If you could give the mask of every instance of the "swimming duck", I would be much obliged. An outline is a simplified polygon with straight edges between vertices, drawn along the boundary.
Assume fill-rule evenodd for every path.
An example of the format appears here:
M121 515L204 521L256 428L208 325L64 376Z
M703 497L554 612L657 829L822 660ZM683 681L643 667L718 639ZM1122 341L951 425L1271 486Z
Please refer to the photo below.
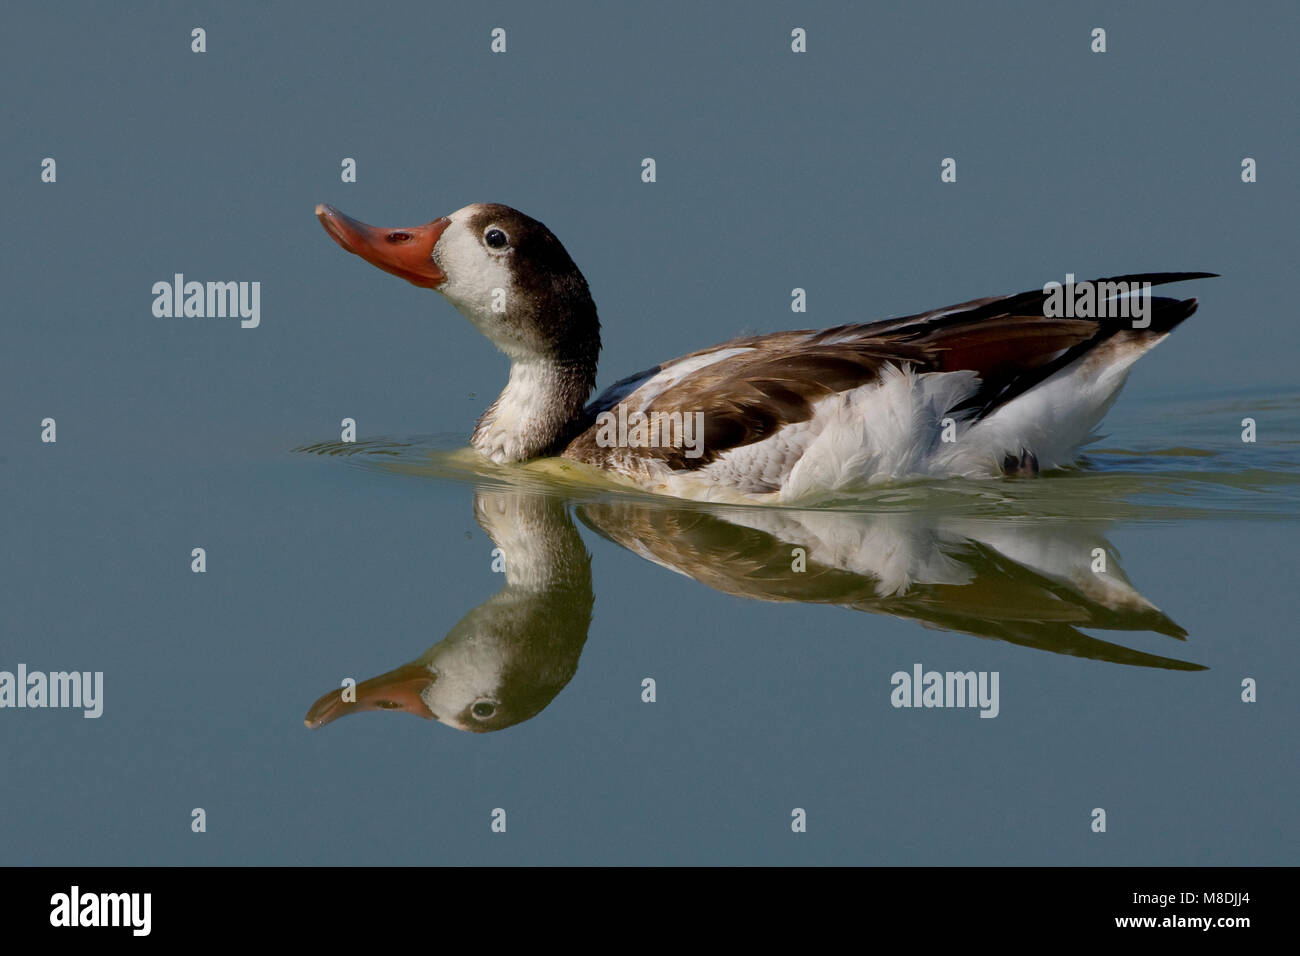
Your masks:
M883 482L909 478L1025 476L1070 464L1116 398L1133 363L1196 310L1197 300L1150 297L1141 324L1125 318L1064 317L1048 307L1053 291L1041 290L979 299L901 318L737 338L657 365L617 382L588 404L596 379L601 330L587 282L558 239L540 222L504 204L473 204L422 226L390 230L367 225L323 204L315 212L326 230L342 247L389 273L442 294L511 360L508 383L475 426L470 445L495 463L506 464L556 456L594 466L655 492L695 499L781 503L829 497ZM1208 276L1212 273L1152 273L1096 280L1098 312L1114 316L1119 298L1113 291Z

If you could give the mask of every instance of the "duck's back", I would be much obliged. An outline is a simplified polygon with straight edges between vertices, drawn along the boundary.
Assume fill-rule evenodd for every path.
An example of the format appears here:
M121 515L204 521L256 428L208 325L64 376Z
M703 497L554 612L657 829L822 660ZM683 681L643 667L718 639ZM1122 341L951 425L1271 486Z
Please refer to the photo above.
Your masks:
M1141 329L1129 318L1057 318L1044 315L1049 293L1037 290L1016 295L987 298L893 320L739 338L662 364L616 383L586 407L580 432L566 446L562 455L625 475L653 490L692 498L802 500L909 477L1019 473L1069 464L1114 400L1133 362L1196 310L1196 301L1151 296ZM1208 276L1204 273L1161 273L1096 280L1094 287L1127 289ZM1116 313L1114 296L1097 312Z

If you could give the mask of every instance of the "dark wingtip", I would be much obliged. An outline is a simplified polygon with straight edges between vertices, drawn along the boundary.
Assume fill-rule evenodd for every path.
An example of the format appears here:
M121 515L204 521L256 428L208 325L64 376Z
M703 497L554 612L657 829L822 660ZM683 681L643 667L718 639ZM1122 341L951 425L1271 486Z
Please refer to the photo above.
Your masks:
M1168 333L1197 311L1199 303L1197 298L1191 297L1184 299L1165 297L1151 297L1151 303L1154 311L1149 328L1144 331L1154 334L1163 334ZM1135 274L1095 280L1094 283L1124 281L1129 283L1144 282L1153 286L1205 278L1218 278L1220 274L1205 272L1166 272Z
M1094 283L1123 281L1132 282L1146 282L1152 285L1159 285L1183 281L1187 281L1205 278L1214 278L1221 277L1220 274L1205 272L1161 272L1159 273L1145 273L1116 276L1093 280Z
M1168 333L1196 312L1199 304L1197 298L1193 297L1181 300L1165 298L1152 298L1152 304L1154 309L1149 328L1144 330L1154 334L1161 334Z

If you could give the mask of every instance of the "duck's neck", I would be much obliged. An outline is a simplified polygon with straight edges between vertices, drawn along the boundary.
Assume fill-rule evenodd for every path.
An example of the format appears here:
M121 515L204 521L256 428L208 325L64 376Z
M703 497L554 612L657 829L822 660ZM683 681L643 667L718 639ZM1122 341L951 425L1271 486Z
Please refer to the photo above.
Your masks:
M558 446L571 430L570 426L580 418L585 403L595 384L596 363L594 354L575 361L536 357L512 359L508 383L499 396L479 419L471 440L473 447L497 463L519 462L559 452Z

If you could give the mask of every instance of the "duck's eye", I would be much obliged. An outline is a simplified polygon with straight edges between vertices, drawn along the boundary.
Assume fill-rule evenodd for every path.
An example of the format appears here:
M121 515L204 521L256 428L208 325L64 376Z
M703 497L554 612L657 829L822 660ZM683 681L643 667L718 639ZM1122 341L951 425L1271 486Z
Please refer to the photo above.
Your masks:
M484 240L489 247L498 249L503 248L508 244L508 238L504 232L496 228L491 228L484 234Z
M479 701L474 704L471 711L474 717L480 719L487 719L493 716L497 707L493 702L487 701Z
M410 233L403 231L395 231L389 233L386 237L387 242L391 244L398 244L408 242L413 238Z

